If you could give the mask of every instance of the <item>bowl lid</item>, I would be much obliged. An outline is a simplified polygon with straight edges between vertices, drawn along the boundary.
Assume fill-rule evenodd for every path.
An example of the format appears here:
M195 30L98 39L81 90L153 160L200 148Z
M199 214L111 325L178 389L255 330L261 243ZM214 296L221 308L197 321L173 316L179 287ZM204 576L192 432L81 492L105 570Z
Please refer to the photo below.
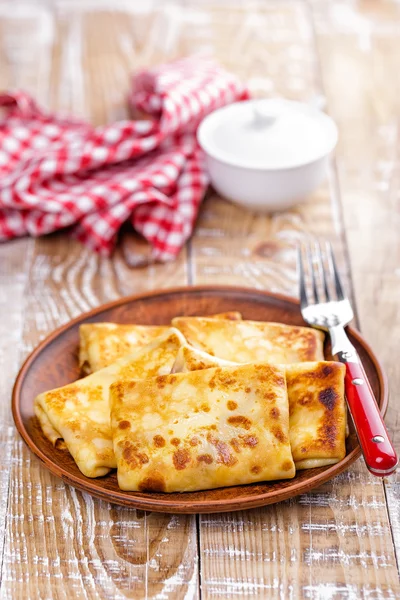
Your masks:
M200 125L197 133L199 144L207 154L223 162L240 167L262 169L280 169L296 167L312 162L326 155L333 150L337 141L337 127L331 118L309 104L281 99L264 99L237 102L217 110L206 117Z

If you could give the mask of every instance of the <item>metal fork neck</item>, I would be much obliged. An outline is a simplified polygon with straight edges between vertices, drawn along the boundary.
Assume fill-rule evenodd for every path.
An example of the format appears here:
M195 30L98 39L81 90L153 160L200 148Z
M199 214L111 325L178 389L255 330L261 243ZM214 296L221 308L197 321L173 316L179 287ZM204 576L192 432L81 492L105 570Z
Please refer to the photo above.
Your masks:
M342 362L360 362L356 350L349 340L344 328L341 324L330 328L329 329L332 345L332 354L333 356L337 355L339 360Z

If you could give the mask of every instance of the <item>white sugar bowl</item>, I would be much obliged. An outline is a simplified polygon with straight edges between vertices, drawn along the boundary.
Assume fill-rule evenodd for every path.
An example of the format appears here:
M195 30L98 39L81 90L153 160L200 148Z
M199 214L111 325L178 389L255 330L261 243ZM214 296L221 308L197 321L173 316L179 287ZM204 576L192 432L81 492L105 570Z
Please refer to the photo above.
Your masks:
M199 144L205 153L207 165L212 185L220 195L252 210L267 212L286 209L307 198L322 182L326 174L329 155L337 145L338 133L335 123L329 116L309 104L281 99L261 99L234 103L217 110L206 117L199 126L197 134Z

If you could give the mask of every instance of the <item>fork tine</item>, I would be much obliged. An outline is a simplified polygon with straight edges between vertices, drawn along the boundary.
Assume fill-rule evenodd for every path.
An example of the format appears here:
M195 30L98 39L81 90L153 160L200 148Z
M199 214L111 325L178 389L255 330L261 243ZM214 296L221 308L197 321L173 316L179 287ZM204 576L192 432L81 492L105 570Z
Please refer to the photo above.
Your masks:
M311 277L313 294L315 303L320 303L320 299L317 285L316 270L314 267L313 262L313 254L310 245L307 244L306 249L306 253Z
M299 243L298 250L297 264L298 268L299 285L300 295L300 304L302 309L307 307L308 304L306 288L305 273L303 258L302 251L302 247Z
M338 301L345 299L345 295L342 286L339 274L333 252L332 246L330 242L326 242L328 261L330 273L334 280L335 287Z
M320 240L316 244L316 249L318 257L320 274L322 281L326 298L328 302L332 300L331 294L329 289L328 280L328 275L326 267L324 263L324 258L322 250Z

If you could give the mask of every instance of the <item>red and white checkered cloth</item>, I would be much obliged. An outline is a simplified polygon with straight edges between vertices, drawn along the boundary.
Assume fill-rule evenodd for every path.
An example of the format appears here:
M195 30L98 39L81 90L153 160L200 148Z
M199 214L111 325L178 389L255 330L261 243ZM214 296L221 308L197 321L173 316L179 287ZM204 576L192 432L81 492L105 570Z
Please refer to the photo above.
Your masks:
M237 78L209 60L189 58L136 74L133 80L130 102L134 108L150 115L152 120L124 121L96 128L84 122L48 113L39 108L28 94L21 92L0 95L0 105L6 108L6 118L0 122L0 241L26 235L38 236L73 225L72 234L90 248L108 256L115 246L118 229L129 219L136 230L152 244L152 258L159 261L171 260L177 255L191 233L208 181L202 154L196 142L195 130L204 116L223 105L247 98L246 89Z

